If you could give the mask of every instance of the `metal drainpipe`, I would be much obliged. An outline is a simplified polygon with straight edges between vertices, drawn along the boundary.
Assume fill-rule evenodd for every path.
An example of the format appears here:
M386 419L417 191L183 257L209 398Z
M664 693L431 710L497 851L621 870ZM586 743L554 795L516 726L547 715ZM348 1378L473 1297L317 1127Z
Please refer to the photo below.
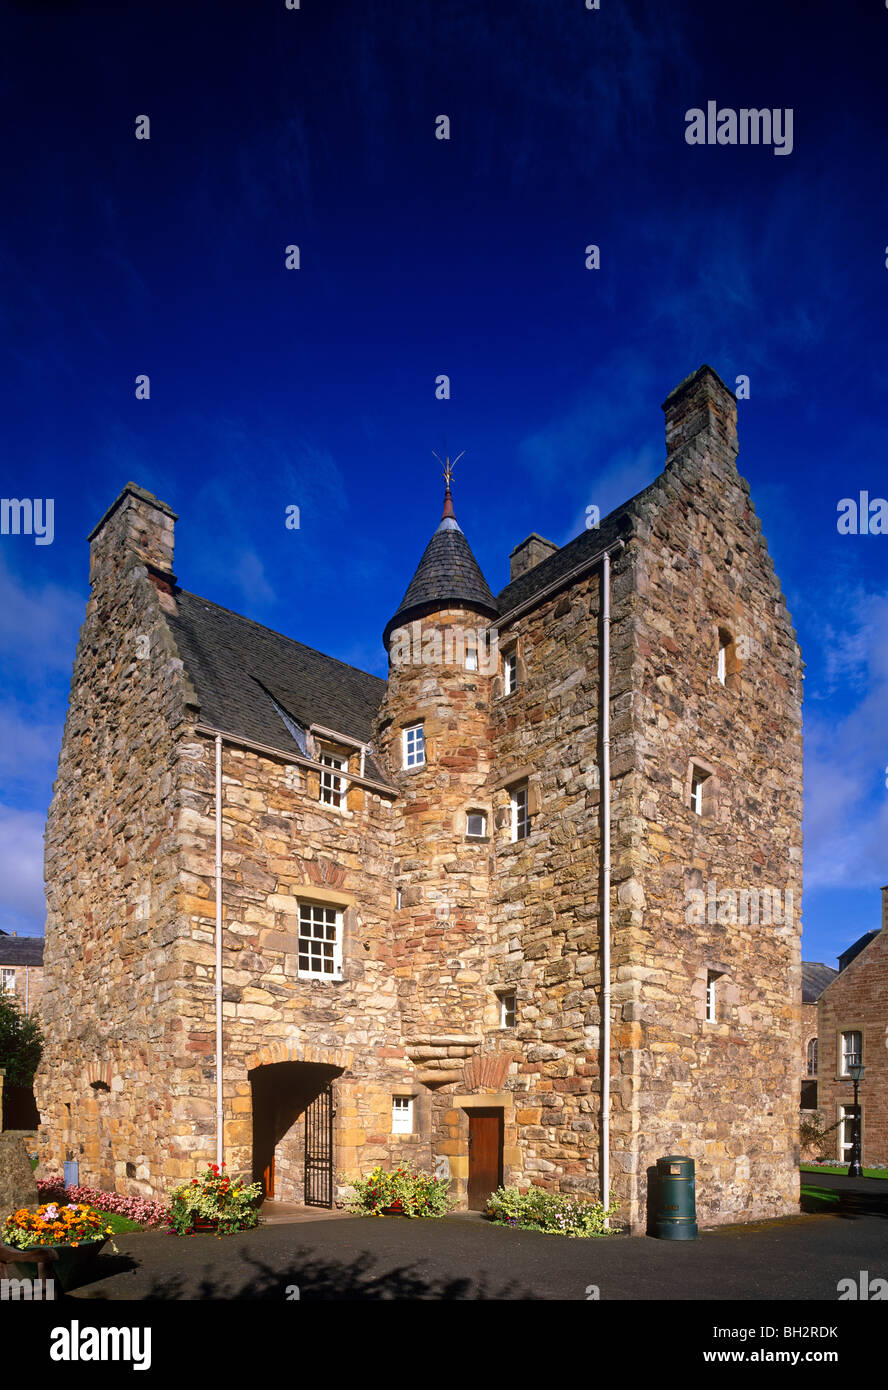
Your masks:
M611 873L610 850L610 730L609 725L610 669L610 556L606 551L603 557L602 584L602 621L603 631L602 670L602 765L601 788L603 881L602 942L602 969L603 981L600 1042L601 1110L601 1200L606 1210L609 1203L610 1173L609 1151L610 1133L610 1007L611 1003L610 928L610 885Z
M216 776L215 858L215 897L216 917L215 940L216 949L215 980L216 1105L216 1163L221 1167L223 1160L223 1088L222 1065L222 737L218 733L215 738Z

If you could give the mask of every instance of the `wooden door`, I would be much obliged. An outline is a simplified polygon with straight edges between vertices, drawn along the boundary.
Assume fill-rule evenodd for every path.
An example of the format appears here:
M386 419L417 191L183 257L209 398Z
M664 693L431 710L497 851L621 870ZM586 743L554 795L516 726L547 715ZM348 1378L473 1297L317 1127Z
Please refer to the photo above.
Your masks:
M470 1109L469 1113L469 1153L468 1206L470 1210L484 1210L488 1196L501 1185L503 1170L503 1113L501 1109Z
M273 1155L263 1171L262 1176L265 1198L270 1199L274 1197L275 1189L275 1160Z

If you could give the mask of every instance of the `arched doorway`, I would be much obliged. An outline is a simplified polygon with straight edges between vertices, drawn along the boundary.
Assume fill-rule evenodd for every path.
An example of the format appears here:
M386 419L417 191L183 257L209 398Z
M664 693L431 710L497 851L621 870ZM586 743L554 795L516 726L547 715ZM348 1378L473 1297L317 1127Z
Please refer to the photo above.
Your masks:
M253 1123L252 1178L262 1183L267 1198L331 1208L333 1197L334 1151L335 1081L344 1069L328 1063L281 1061L258 1066L248 1073L251 1086Z

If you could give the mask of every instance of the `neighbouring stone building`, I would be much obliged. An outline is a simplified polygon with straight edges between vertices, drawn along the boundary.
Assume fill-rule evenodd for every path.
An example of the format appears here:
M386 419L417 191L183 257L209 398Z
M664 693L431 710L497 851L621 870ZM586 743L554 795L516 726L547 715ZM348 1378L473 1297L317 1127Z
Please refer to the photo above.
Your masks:
M847 1069L854 1060L864 1063L864 1076L859 1087L861 1146L864 1165L888 1164L888 929L888 885L882 888L881 927L864 934L839 956L839 970L818 999L818 1107L826 1126L836 1126L832 1140L838 1162L850 1162L855 1114L852 1083Z
M817 1090L818 1068L818 1001L824 989L836 977L837 971L824 963L802 961L802 1020L801 1047L799 1058L801 1080L800 1093L800 1110L815 1112L818 1107Z
M512 552L510 583L493 595L445 498L444 514L385 633L390 675L385 683L185 591L173 574L173 510L130 483L91 533L91 585L46 837L47 922L42 1157L50 1168L79 1157L82 1181L159 1194L215 1156L219 1124L228 1168L254 1173L276 1198L333 1201L352 1174L407 1157L451 1174L460 1203L478 1207L500 1180L598 1196L604 1143L621 1223L644 1229L649 1169L662 1154L684 1152L697 1160L699 1218L706 1223L774 1216L797 1209L803 663L746 481L736 472L736 399L709 367L700 368L667 398L665 470L644 491L560 549L534 534Z
M0 931L0 991L15 994L28 1014L39 1008L43 985L43 961L44 937L20 936Z

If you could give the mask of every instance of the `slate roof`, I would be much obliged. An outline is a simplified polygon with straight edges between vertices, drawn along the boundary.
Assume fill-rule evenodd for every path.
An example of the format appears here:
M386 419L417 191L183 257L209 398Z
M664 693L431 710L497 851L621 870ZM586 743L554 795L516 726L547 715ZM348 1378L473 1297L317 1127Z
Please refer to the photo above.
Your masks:
M839 966L839 972L843 971L869 944L878 934L878 929L874 929L865 933L843 952L838 956Z
M802 962L802 1002L807 1004L816 1003L821 994L836 976L838 972L833 968L823 963L807 962Z
M3 934L0 944L0 966L11 967L43 966L44 936L14 936Z
M186 591L175 590L177 614L166 614L183 663L200 701L200 720L210 726L292 754L302 751L273 705L274 699L295 722L306 728L314 722L368 744L371 738L372 721L386 689L386 682ZM369 757L365 765L366 776L385 781Z
M445 516L432 536L397 610L386 626L383 641L387 645L390 633L396 627L450 604L472 608L489 617L498 616L498 607L464 534L454 518Z
M501 615L530 600L538 593L561 580L571 571L630 532L631 528L630 510L657 490L658 483L654 482L601 519L597 528L587 529L529 571L509 583L495 598Z

